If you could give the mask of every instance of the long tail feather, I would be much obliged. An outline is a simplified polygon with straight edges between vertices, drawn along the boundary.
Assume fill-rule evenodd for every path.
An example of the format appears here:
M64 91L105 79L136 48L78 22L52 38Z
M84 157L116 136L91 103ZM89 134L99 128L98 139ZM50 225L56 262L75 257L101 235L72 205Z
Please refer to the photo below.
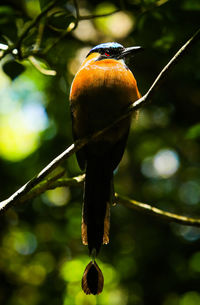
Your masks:
M90 159L87 161L85 186L84 195L83 213L82 222L82 238L83 244L88 245L90 255L95 248L97 255L102 244L107 244L109 241L109 206L111 187L112 177L113 175L109 160L106 158L100 158Z
M82 282L82 287L83 291L87 294L92 294L94 295L99 294L102 292L103 288L104 280L102 272L99 267L95 261L91 261L86 267L86 268L83 275Z

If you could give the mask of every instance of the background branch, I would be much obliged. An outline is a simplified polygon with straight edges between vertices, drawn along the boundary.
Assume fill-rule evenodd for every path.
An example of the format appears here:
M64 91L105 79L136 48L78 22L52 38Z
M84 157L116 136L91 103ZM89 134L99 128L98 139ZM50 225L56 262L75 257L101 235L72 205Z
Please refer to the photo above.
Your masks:
M120 11L119 9L113 11L109 13L96 15L89 15L81 16L79 13L79 8L77 2L78 1L74 1L76 13L76 18L74 24L70 24L68 28L62 32L58 38L54 40L52 44L51 44L46 48L45 49L42 53L43 55L46 54L57 44L71 32L75 30L77 27L79 23L79 21L95 19L95 18L108 17Z
M107 127L100 131L86 138L77 141L73 144L69 146L66 150L54 159L35 177L28 182L7 199L1 202L0 203L0 210L7 208L19 202L22 198L25 195L33 188L36 186L63 161L65 160L80 149L90 141L95 139L107 131L120 121L122 120L135 110L140 108L150 101L151 98L160 84L162 79L166 77L171 67L173 67L184 54L187 49L196 42L199 37L200 29L179 49L179 50L175 55L163 69L158 76L146 94L141 98L130 106L123 115Z
M200 219L180 215L165 211L157 208L151 205L141 202L125 197L115 193L115 203L120 204L124 206L151 216L158 218L159 220L163 220L169 222L174 222L179 224L193 226L200 227ZM33 188L26 194L18 200L18 203L24 203L29 200L31 200L45 192L45 191L54 189L60 187L83 187L83 183L85 179L85 174L80 175L72 178L59 178L63 175L63 171L51 178L41 181L38 185Z
M20 34L18 39L17 42L9 46L6 50L2 51L2 53L0 57L0 60L4 58L6 55L11 53L17 57L17 59L22 60L30 56L34 55L43 56L48 53L51 49L71 32L75 30L78 25L79 21L92 19L111 16L112 15L120 11L120 9L115 10L111 12L104 14L98 14L96 15L94 14L82 16L80 15L79 10L78 1L74 0L74 7L76 12L75 21L73 25L70 24L68 28L67 29L62 31L62 33L57 37L59 38L54 39L53 43L46 47L41 53L38 47L36 47L35 46L33 51L28 52L28 54L24 55L22 54L21 47L23 41L27 36L30 30L37 26L41 19L46 16L49 11L58 3L59 3L59 0L54 0L47 4L40 14L36 16L36 18L31 21L30 21L28 25L26 24L22 30L21 34ZM17 50L17 52L13 54L13 50ZM38 42L36 40L36 46L37 46ZM39 45L42 42L40 41ZM38 69L38 65L36 68Z
M33 66L41 73L45 75L51 76L55 76L56 75L56 71L54 70L46 69L41 66L35 58L34 56L29 56L28 59Z
M169 222L173 222L184 225L195 226L200 227L200 219L196 218L193 218L180 215L169 212L156 208L151 205L134 200L127 198L124 197L116 193L115 194L116 203L117 203L121 204L127 207L152 216L156 217L160 220L163 220Z
M188 51L193 45L200 37L200 29L198 29L192 37L183 45L168 63L162 70L157 77L148 91L143 97L131 105L130 108L133 108L134 110L139 109L136 107L139 107L141 103L143 107L147 102L149 102L154 93L158 86L160 86L160 82L166 77L169 72L169 70L171 70L178 61L178 60L182 58L186 51Z
M102 14L87 15L79 16L79 20L81 21L82 20L87 20L99 18L106 17L110 16L120 11L120 9L117 9L113 11L108 13Z
M21 52L21 46L22 42L32 28L38 24L39 22L48 12L50 10L55 6L58 1L59 0L54 0L47 4L47 5L40 14L36 16L36 18L31 21L28 25L28 26L26 25L23 30L16 43L11 46L6 50L4 51L0 58L0 61L6 55L10 53L12 53L13 50L16 49L18 50L18 54L17 54L20 59L22 59Z

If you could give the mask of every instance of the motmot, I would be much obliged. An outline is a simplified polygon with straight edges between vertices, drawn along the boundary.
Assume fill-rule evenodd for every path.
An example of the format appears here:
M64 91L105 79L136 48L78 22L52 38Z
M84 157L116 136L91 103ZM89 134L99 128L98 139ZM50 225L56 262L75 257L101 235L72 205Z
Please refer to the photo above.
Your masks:
M71 86L70 97L70 105L72 120L72 127L74 140L81 139L91 135L105 128L122 115L127 107L132 103L141 97L137 85L136 79L125 63L127 58L139 52L142 48L138 46L125 48L121 44L114 42L100 44L92 48L89 52L75 76ZM77 160L79 165L82 170L86 169L82 215L82 241L84 245L87 245L92 259L85 269L82 280L82 289L87 294L98 294L102 292L104 282L103 275L95 259L100 250L102 244L108 244L109 240L110 214L110 205L113 201L114 196L113 177L113 172L116 168L121 160L124 152L131 123L131 115L116 124L104 133L94 139L87 144L76 153Z

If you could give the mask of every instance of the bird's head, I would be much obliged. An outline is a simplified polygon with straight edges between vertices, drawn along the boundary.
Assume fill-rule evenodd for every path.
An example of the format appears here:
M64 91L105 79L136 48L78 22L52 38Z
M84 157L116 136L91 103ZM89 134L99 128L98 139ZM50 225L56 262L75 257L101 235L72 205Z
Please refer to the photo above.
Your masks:
M128 57L130 57L139 52L142 50L143 50L143 48L139 46L135 46L126 48L120 44L115 42L109 42L107 43L103 43L96 46L91 49L87 55L86 58L95 53L96 57L96 60L111 59L115 59L117 60L121 59L125 59Z

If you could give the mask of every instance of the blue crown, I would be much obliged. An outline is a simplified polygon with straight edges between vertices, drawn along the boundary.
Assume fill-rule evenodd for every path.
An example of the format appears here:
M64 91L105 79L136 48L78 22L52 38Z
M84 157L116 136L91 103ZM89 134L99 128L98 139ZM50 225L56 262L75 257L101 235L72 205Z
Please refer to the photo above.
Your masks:
M110 50L114 55L117 51L118 52L124 49L124 47L120 44L116 42L109 42L107 43L103 43L96 46L92 48L89 52L86 57L90 55L91 53L95 52L99 52L100 54L104 52L105 49Z
M119 48L124 48L122 45L116 42L106 42L108 43L103 43L96 46L91 49L90 52L94 52L95 50L99 49L114 48L112 49Z

